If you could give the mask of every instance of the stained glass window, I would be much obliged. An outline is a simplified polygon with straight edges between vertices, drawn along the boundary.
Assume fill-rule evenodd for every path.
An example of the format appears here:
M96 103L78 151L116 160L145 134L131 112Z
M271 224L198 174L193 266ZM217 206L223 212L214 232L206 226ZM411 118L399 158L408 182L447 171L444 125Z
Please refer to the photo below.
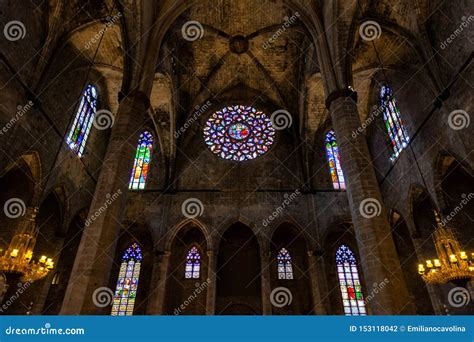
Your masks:
M335 134L333 130L332 130L327 133L325 141L326 149L327 156L329 165L331 178L333 185L334 189L345 189L346 187L340 161L340 158L338 149L338 145L336 139Z
M98 93L96 87L92 85L88 85L85 90L81 98L79 106L73 123L67 136L66 141L70 149L76 152L80 158L83 154L86 142L93 122L97 107Z
M356 260L354 253L345 245L341 245L336 252L336 260L337 270L344 310L345 315L366 315L366 310Z
M404 148L409 144L409 137L403 122L392 91L390 87L382 85L380 93L380 104L384 111L384 120L386 128L388 132L393 151L391 158L392 162L396 159Z
M152 134L146 130L140 135L137 148L133 167L131 177L129 184L129 189L135 190L140 189L144 189L149 170L152 152L153 138Z
M188 279L196 279L200 277L200 273L201 257L197 247L193 246L188 252L186 257L185 274L185 278Z
M288 251L284 248L282 248L279 252L277 256L278 270L278 279L293 279L293 274L291 257Z
M117 316L132 315L135 303L137 293L142 257L141 249L137 243L133 243L130 247L127 248L122 257L122 262L120 268L117 284L112 307L112 315Z
M268 151L274 140L275 130L270 119L262 112L252 107L239 105L225 107L219 111L213 113L206 123L203 131L205 142L210 150L222 158L228 160L241 161L254 159Z

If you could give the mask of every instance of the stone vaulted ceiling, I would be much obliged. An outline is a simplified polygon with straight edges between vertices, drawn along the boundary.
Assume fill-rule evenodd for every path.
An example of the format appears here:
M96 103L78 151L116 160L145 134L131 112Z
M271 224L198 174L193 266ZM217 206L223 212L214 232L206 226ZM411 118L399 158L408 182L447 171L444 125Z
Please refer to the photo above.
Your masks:
M305 33L297 15L285 6L283 1L249 1L212 0L199 2L178 18L170 30L168 37L168 41L172 47L172 54L174 69L178 76L178 89L182 96L188 96L192 105L198 105L210 98L217 97L231 88L249 88L270 99L273 103L282 108L287 108L295 105L293 101L298 97L300 68L305 59L305 52L308 48L305 39ZM191 42L183 38L182 28L191 22L199 22L203 28L203 37Z

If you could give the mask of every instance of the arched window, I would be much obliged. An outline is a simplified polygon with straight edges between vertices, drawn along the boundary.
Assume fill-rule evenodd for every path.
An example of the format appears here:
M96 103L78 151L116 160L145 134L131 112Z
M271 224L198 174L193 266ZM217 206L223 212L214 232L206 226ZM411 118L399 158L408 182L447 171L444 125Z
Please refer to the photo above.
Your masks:
M339 154L338 147L334 131L332 130L327 133L325 140L326 149L330 172L331 177L334 189L345 189L346 187L342 170L340 162L340 158Z
M117 316L132 315L135 303L137 293L142 257L141 249L137 243L133 243L130 247L127 248L123 255L116 288L111 315Z
M409 137L405 127L401 118L400 112L396 105L396 102L392 91L390 87L386 86L382 86L380 93L380 104L384 111L384 119L385 125L389 135L390 140L393 150L393 155L390 157L393 162L399 155L403 149L407 146L409 141Z
M140 189L144 189L145 187L147 177L151 160L153 140L153 137L151 133L146 131L140 135L136 151L131 177L129 184L129 189L135 190Z
M291 257L288 251L284 248L282 248L279 252L277 256L278 270L278 279L293 279L293 273L292 266Z
M365 303L363 297L355 255L347 246L341 245L336 252L336 258L337 270L341 292L345 315L366 315Z
M185 276L186 279L196 279L200 277L200 273L201 257L197 247L193 246L188 252L186 257Z
M98 93L96 87L89 84L86 88L82 96L75 118L68 135L66 141L70 149L76 152L80 158L83 154L85 146L94 118L97 108Z

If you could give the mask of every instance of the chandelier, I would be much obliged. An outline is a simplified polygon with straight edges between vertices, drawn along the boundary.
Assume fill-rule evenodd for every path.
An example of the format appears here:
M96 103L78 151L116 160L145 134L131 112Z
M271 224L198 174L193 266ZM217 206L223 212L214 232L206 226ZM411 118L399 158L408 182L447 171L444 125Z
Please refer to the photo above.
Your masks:
M25 282L32 282L44 278L54 266L53 260L44 255L40 257L38 261L33 261L33 252L38 233L35 220L36 218L37 208L28 208L24 219L20 224L16 233L13 237L7 249L0 258L0 272L21 275L21 280Z
M426 264L418 264L418 272L426 283L437 284L443 284L452 281L467 281L474 278L474 252L470 256L466 252L461 250L460 244L452 230L444 226L441 222L438 212L434 211L437 226L433 234L433 237L438 258L431 260L426 260Z

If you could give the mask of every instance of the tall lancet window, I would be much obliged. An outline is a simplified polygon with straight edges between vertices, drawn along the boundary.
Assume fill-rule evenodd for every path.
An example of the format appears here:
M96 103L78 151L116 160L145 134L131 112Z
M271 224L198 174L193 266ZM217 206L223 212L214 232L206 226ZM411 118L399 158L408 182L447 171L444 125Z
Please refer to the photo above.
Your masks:
M336 252L336 261L340 287L344 310L345 315L366 315L366 311L357 265L356 259L354 254L346 245L341 245Z
M330 171L331 178L333 185L334 189L346 189L344 177L341 166L339 153L338 149L338 145L336 139L335 134L333 130L332 130L327 133L325 140L326 150Z
M391 88L387 86L382 86L380 93L380 104L384 111L384 121L390 140L393 151L393 153L390 159L394 162L401 152L409 144L409 137L407 131L401 118L400 110L398 108Z
M278 279L293 279L293 275L292 262L291 257L288 251L284 248L282 248L279 252L277 256L278 272Z
M132 243L126 250L123 255L113 302L111 315L117 316L132 315L136 299L141 265L142 257L141 249L137 243Z
M200 256L200 254L197 248L198 247L193 246L188 252L186 257L185 274L185 278L188 279L196 279L200 278L201 254Z
M146 131L140 135L136 152L131 176L129 184L129 189L133 190L137 190L144 189L145 187L150 165L152 152L153 142L153 136L150 132Z
M98 93L96 87L89 84L82 95L76 114L74 121L67 136L66 141L70 149L76 152L79 157L83 155L85 146L94 118L97 109Z

